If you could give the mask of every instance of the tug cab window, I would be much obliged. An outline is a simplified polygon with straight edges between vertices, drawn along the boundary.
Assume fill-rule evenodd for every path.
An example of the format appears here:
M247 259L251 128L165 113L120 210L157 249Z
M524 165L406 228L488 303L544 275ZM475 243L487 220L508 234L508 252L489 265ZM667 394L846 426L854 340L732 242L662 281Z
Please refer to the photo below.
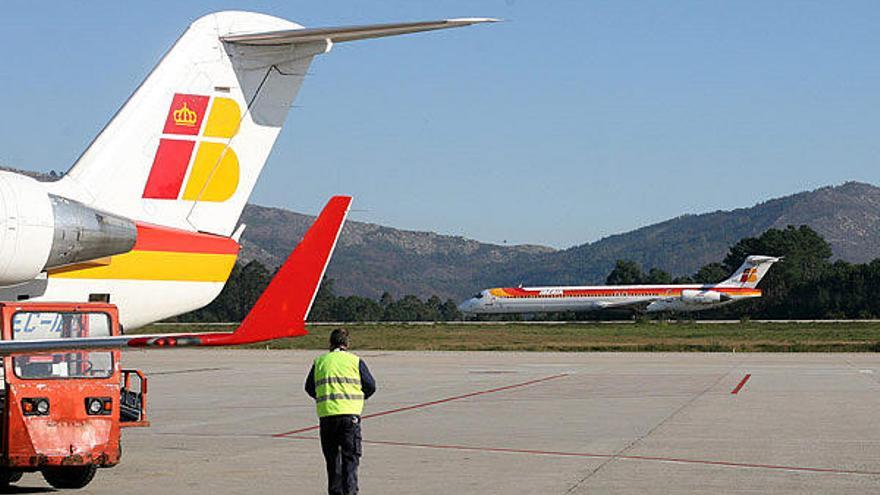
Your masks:
M111 333L111 323L109 315L101 313L42 312L20 312L13 315L13 340L32 340L101 337L109 337ZM111 351L98 351L76 350L76 351L23 355L16 356L13 361L14 372L18 377L26 379L64 378L106 378L112 375L113 367L113 360Z

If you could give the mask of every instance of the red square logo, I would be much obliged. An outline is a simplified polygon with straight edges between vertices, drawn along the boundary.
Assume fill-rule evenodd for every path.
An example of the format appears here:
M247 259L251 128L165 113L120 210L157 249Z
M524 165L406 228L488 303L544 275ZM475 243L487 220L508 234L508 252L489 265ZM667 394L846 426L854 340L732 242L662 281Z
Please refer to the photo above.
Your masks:
M177 199L191 157L195 142L183 140L161 139L142 197L152 199Z
M167 134L192 135L198 135L201 127L208 104L209 96L181 94L175 94L170 107L163 132Z

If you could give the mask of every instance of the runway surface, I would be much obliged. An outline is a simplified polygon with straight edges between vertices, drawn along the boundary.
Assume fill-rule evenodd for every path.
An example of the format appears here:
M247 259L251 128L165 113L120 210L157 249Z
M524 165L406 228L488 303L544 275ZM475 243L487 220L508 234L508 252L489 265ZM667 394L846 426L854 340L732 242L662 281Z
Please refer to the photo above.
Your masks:
M876 354L709 354L483 353L363 352L380 386L365 410L361 493L370 494L502 493L507 494L666 493L866 493L880 491L880 357ZM117 468L102 470L84 493L203 493L326 494L324 467L318 443L313 404L302 390L302 382L316 351L178 350L124 353L123 367L139 367L150 375L149 410L152 428L125 430L123 461ZM26 474L18 485L29 494L47 486L37 474Z

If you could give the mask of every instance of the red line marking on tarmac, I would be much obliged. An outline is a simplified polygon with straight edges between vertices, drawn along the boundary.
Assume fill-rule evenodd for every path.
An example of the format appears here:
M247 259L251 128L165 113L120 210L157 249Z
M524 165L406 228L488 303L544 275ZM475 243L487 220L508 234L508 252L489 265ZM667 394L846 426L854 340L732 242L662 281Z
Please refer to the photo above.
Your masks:
M427 407L487 394L490 394L536 384L568 376L566 373L554 375L491 389L483 390L437 400L412 405L379 412L363 415L362 419L373 418ZM319 429L319 424L307 427L273 435L275 437L284 437Z
M507 453L549 456L600 458L604 459L611 458L626 460L702 465L726 467L792 471L797 472L822 473L848 475L857 475L880 476L880 471L853 470L832 468L795 466L753 463L654 456L605 454L595 453L555 451L471 446L431 444L404 442L371 440L362 440L363 443L369 444L434 449L497 453ZM285 436L284 438L299 440L319 440L319 437L311 436Z
M752 374L746 374L743 378L738 384L731 392L731 394L738 394L743 387L750 378Z

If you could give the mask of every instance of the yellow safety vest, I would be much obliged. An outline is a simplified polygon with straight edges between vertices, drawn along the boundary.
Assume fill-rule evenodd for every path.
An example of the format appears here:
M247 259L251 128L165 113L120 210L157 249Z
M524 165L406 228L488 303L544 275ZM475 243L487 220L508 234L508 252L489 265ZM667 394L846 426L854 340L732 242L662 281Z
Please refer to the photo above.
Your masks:
M314 377L316 393L316 402L317 416L322 417L336 415L360 415L363 409L364 401L364 396L361 386L361 379L359 367L360 358L353 354L338 350L323 354L314 360Z

